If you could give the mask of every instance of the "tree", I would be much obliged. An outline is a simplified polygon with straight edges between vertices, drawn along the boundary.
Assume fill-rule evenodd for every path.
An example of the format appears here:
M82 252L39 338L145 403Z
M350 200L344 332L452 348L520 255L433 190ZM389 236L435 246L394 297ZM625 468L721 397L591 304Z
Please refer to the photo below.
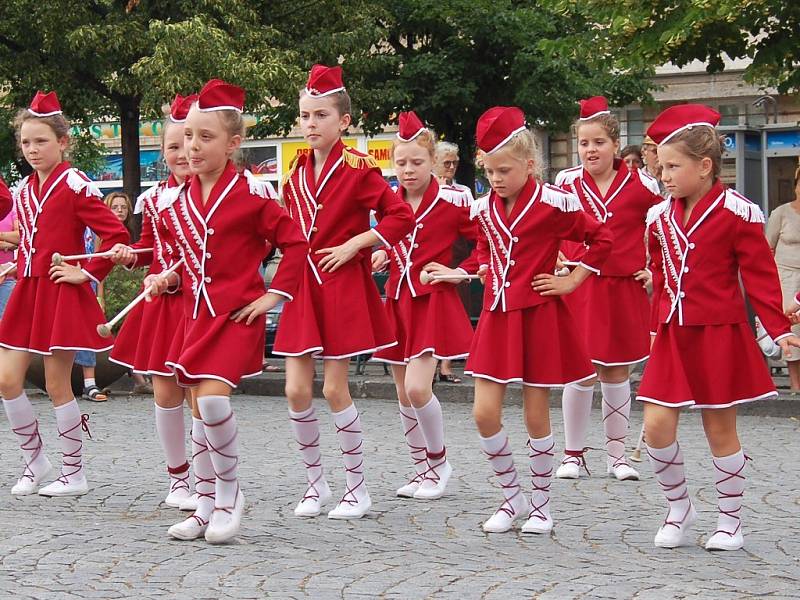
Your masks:
M620 2L616 0L547 0L550 7L568 17L595 23L596 25L560 42L560 48L578 53L597 51L613 54L617 68L638 68L670 62L682 66L696 59L707 63L709 73L724 70L724 57L751 59L751 64L746 68L744 76L749 83L775 87L781 93L800 92L800 45L797 40L800 29L800 4L794 0L656 0L649 2Z
M158 107L177 92L187 93L196 90L210 77L220 77L243 86L248 92L248 107L260 109L275 90L281 90L292 77L293 50L270 44L278 34L263 24L259 12L244 0L60 0L4 0L0 5L0 83L8 92L0 101L6 113L13 107L26 106L36 89L57 89L64 111L79 125L118 116L120 121L125 190L134 197L139 191L139 115L159 116ZM9 139L6 131L0 138Z

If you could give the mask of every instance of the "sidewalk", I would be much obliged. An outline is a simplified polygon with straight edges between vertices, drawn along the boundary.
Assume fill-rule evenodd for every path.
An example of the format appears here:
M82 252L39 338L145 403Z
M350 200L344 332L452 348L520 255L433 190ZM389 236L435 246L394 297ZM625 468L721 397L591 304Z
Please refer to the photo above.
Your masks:
M356 374L356 366L354 361L350 369L350 392L355 399L389 399L397 397L391 376L384 374L383 364L370 362L363 366L364 374ZM800 417L800 395L794 395L789 392L788 377L784 374L774 377L780 396L778 400L746 403L739 406L739 414L780 417ZM268 372L254 378L242 380L238 392L247 395L284 397L284 383L283 360L270 357L270 364L280 368L280 372ZM455 363L455 371L464 381L458 384L436 382L434 392L441 401L471 403L473 399L473 383L471 378L463 376L463 363ZM521 386L513 385L509 387L506 402L513 404L521 404ZM322 398L322 369L320 363L317 368L318 375L314 383L314 397ZM551 395L551 406L560 408L561 390L552 390ZM630 376L634 393L641 377L640 368ZM595 386L594 407L600 408L601 397L598 386ZM642 402L633 402L632 410L641 411Z

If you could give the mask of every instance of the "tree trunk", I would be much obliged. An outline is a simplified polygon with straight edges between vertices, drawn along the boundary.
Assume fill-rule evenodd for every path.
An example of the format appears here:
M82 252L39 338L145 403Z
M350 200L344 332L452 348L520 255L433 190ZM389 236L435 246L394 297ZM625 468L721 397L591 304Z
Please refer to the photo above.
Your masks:
M134 204L140 192L141 185L140 151L139 129L140 121L140 97L126 96L119 100L120 120L121 144L123 167L123 189L131 199Z

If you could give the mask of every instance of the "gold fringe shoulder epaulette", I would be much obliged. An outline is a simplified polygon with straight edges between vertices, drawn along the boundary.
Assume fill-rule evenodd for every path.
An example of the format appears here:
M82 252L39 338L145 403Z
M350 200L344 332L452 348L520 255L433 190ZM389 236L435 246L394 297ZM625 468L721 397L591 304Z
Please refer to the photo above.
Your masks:
M291 160L288 167L286 174L282 178L281 183L281 187L286 184L291 177L294 173L297 167L298 162L302 154L297 153Z
M380 167L372 155L363 154L349 147L345 147L342 152L344 163L350 167L355 169L378 168Z

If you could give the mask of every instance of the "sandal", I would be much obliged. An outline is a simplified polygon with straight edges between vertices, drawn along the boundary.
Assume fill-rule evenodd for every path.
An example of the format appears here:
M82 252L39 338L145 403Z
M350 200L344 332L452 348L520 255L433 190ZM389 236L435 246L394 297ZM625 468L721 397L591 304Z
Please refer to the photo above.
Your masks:
M108 400L108 396L102 392L95 384L89 387L84 389L83 394L83 398L90 401L97 402L104 402Z
M462 382L462 379L458 378L452 373L445 374L440 372L439 375L439 381L452 383L457 384Z

